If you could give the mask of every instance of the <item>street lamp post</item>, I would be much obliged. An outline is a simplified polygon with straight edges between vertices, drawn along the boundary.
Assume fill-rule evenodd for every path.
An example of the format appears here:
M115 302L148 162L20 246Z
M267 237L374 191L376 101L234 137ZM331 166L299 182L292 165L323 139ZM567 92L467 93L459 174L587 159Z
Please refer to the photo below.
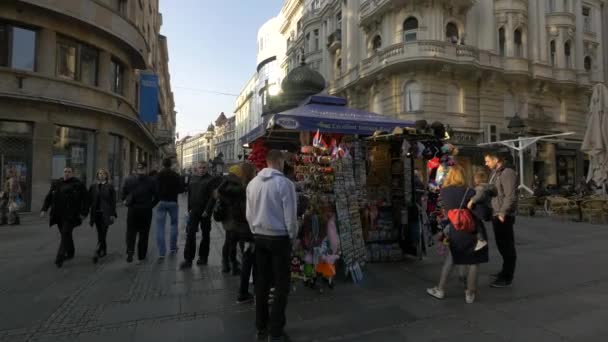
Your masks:
M533 190L526 186L524 180L524 151L541 140L546 140L557 137L572 135L575 133L571 132L531 137L520 136L525 132L526 126L524 122L517 113L510 119L508 126L507 126L512 133L519 135L517 139L506 140L480 144L477 146L502 145L507 147L510 149L518 152L519 164L519 171L520 183L517 189L523 189L533 195Z

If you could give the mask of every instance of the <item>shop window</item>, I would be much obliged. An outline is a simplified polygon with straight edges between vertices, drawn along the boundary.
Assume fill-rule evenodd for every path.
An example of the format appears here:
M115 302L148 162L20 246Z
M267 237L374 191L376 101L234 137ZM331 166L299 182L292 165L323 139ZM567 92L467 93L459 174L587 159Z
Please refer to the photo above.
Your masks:
M571 49L571 45L570 41L568 41L564 43L564 51L566 64L566 68L572 68Z
M463 92L462 88L454 84L448 84L446 91L446 111L449 113L464 113L464 105Z
M499 54L504 57L506 54L506 50L505 45L506 41L505 34L505 30L502 26L499 30Z
M413 112L421 110L422 100L422 92L421 88L420 83L413 81L407 83L404 89L404 104L405 112Z
M458 43L459 39L459 31L457 25L452 22L449 22L446 26L446 37L448 41L454 44Z
M94 158L95 160L94 132L76 128L61 126L55 126L55 133L53 147L52 170L52 177L56 179L62 176L64 167L72 167L74 175L86 184L90 184L94 179Z
M590 72L592 68L592 60L590 56L586 56L584 59L584 68L586 72Z
M30 71L35 71L36 40L36 31L21 27L0 23L0 66L9 67L15 69Z
M419 23L418 25L418 20L414 17L409 17L404 21L403 26L403 41L407 43L408 42L416 41L417 39L417 34Z
M112 81L111 89L114 93L122 95L124 94L124 75L125 69L123 65L118 61L112 58L111 65L111 83Z
M520 29L518 29L514 31L514 39L515 57L523 57L523 48L522 37L522 33Z
M97 49L87 45L65 38L59 38L57 42L57 53L56 70L57 76L74 80L80 81L88 85L97 86L98 65L99 53Z

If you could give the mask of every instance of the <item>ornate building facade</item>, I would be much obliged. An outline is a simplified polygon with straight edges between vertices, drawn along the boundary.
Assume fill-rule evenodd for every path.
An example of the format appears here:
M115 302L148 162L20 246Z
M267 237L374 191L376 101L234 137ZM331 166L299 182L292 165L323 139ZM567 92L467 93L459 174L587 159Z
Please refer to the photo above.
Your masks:
M585 131L590 87L597 82L604 82L606 73L605 43L607 2L602 0L432 0L401 1L397 0L375 0L357 1L323 0L295 1L285 1L294 13L301 11L303 16L294 24L288 20L283 24L287 50L282 66L288 71L297 66L302 58L329 81L328 93L347 98L349 105L406 120L442 121L454 130L453 141L462 147L464 162L479 164L479 143L514 137L507 129L508 121L517 114L525 121L529 136L572 131L575 135L563 143L541 143L528 158L526 173L529 182L535 173L548 184L571 185L585 173L585 157L579 152L579 144Z

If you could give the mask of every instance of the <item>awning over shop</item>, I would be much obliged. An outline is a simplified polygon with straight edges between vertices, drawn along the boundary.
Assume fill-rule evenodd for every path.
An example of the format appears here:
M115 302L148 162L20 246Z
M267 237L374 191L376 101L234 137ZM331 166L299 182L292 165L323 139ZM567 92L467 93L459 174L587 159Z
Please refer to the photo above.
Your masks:
M276 128L297 131L319 131L323 133L334 133L347 134L370 135L377 131L390 132L397 127L415 127L414 122L399 120L346 106L346 100L339 97L315 95L308 98L298 107L274 114L270 114L266 125L257 127L240 139L242 144L249 143L266 134L266 131Z

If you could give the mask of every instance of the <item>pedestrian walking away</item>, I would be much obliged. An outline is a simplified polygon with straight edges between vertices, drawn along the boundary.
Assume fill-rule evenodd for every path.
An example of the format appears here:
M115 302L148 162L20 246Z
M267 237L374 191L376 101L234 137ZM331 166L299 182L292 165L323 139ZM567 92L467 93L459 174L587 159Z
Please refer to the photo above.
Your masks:
M107 246L106 237L110 225L112 225L117 217L116 206L116 192L113 185L109 183L109 174L107 170L103 169L99 169L97 173L97 183L90 186L89 190L90 208L90 218L89 223L92 228L94 225L97 231L98 241L96 249L93 258L93 262L97 263L99 259L107 255Z
M11 225L20 225L20 218L18 212L21 208L23 204L22 191L17 173L14 169L9 169L7 176L2 187L0 189L0 225L8 224Z
M477 293L477 281L479 270L479 264L488 262L489 258L488 248L487 244L482 248L477 250L476 247L478 240L478 236L487 236L484 226L478 218L470 212L466 205L475 194L475 191L466 185L464 171L461 166L452 166L447 175L440 193L441 204L447 215L451 210L464 210L469 212L472 219L473 229L469 230L460 230L456 228L455 223L450 221L447 225L449 240L449 252L445 260L440 277L438 285L435 287L427 289L428 294L438 299L443 299L445 295L445 288L450 273L454 265L462 265L468 273L466 278L465 301L468 304L472 304L475 300Z
M297 208L295 186L282 172L285 160L285 156L279 150L270 150L266 157L268 167L260 171L247 187L246 194L247 198L246 213L247 220L254 235L257 277L255 284L256 308L256 326L259 339L269 334L270 339L279 341L287 339L284 330L286 323L286 317L285 313L290 284L290 269L292 241L297 235L298 231L297 218ZM270 312L268 300L272 280L274 284L274 298Z
M517 255L515 246L514 227L518 196L517 191L517 177L514 170L505 166L504 159L493 153L489 153L485 155L485 163L488 168L493 171L489 183L495 187L498 195L492 199L493 216L492 221L497 246L503 259L503 263L501 271L495 275L496 279L491 285L493 287L510 287L512 283L516 266Z
M127 256L127 262L132 262L135 249L135 244L137 239L137 247L138 259L141 264L145 261L147 254L149 232L152 218L153 210L159 200L157 184L150 176L146 175L146 162L139 162L137 165L136 173L125 180L122 191L122 199L124 204L128 207L127 216L126 246Z
M83 219L87 216L89 208L89 201L86 187L80 180L73 176L73 170L71 167L64 168L64 176L60 179L52 182L50 189L44 201L40 216L43 218L50 207L49 226L57 225L61 238L55 261L57 268L62 267L64 261L72 259L75 254L75 248L72 234L74 228L82 224Z
M183 188L182 180L178 173L172 170L172 161L169 157L163 160L163 169L157 174L156 179L158 186L159 203L156 210L156 237L159 259L164 259L166 252L165 230L166 216L168 215L170 219L170 251L173 256L177 253L178 227L178 194L182 192Z
M206 162L199 162L196 167L195 174L190 178L188 188L188 221L186 229L186 241L184 251L184 260L180 265L180 269L186 269L192 267L192 263L196 254L196 234L200 227L202 235L198 252L198 265L207 265L210 245L211 218L211 214L208 210L213 193L221 181L221 177L211 176L208 172L208 166Z
M244 162L230 167L229 172L217 189L218 199L213 214L213 218L217 221L222 223L227 235L231 235L231 241L234 241L234 252L236 255L236 248L237 244L243 244L242 255L242 268L240 274L240 285L237 299L237 303L245 303L253 301L253 296L249 292L249 282L252 272L255 283L255 249L254 239L248 224L246 217L246 188L249 183L255 176L255 167L251 164ZM233 262L232 267L233 272L237 269L238 265ZM223 258L227 259L229 252ZM223 260L226 264L229 260Z

